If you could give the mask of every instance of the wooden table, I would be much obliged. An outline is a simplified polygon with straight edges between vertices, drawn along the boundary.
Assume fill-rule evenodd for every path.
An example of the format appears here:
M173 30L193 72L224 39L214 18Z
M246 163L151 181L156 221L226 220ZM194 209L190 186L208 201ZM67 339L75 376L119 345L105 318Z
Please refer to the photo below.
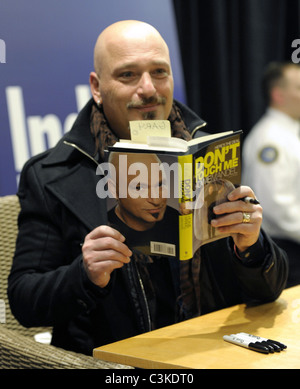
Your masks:
M104 360L147 369L171 368L214 369L293 369L300 368L300 285L295 287L284 290L280 297L275 302L248 308L244 305L238 305L140 335L94 349L94 357ZM287 349L278 353L269 354L265 355L224 341L223 336L237 333L244 332L279 341L287 345Z

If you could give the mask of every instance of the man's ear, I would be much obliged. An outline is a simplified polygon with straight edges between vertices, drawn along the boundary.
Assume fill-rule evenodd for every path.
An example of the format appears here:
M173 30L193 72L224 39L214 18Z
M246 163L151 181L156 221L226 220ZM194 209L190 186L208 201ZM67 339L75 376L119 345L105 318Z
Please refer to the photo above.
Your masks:
M101 94L99 88L100 84L98 76L95 72L91 72L90 75L89 80L92 96L95 102L98 106L102 103L102 99Z
M271 92L271 101L277 105L277 106L281 106L283 104L284 100L284 91L282 87L277 86L273 88Z

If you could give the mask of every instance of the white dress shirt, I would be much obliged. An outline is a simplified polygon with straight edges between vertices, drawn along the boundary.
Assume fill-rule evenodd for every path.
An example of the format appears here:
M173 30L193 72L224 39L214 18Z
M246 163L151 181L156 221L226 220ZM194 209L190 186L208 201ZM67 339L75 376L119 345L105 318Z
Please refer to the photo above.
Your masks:
M299 135L300 129L300 122L273 108L269 108L265 114L253 128L244 141L243 154L243 184L249 186L253 189L263 208L263 221L262 225L267 232L273 237L285 239L290 239L300 243L300 139Z

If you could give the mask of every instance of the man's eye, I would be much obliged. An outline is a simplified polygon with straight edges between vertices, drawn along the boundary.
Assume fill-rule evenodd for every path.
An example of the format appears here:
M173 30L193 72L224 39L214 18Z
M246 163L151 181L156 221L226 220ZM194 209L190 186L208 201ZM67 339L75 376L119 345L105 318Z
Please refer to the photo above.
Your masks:
M141 190L147 190L148 189L148 185L146 184L138 184L136 188L136 189Z
M133 72L129 71L125 71L127 72L123 72L120 76L121 78L128 79L133 77Z
M146 184L137 183L137 184L132 183L129 185L130 189L138 191L140 191L148 189L148 185Z
M164 69L163 68L160 68L156 69L153 73L155 76L160 77L164 77L168 76L168 72Z

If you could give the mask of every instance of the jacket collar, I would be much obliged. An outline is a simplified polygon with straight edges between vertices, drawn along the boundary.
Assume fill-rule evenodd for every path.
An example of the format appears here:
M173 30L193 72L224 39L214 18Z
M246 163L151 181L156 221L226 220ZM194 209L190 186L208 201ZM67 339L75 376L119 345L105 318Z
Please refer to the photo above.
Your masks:
M203 131L203 129L207 124L204 120L200 118L197 114L184 104L176 100L174 100L175 104L180 108L182 114L183 120L187 128L187 129L191 134L193 138L203 136L208 134Z
M93 157L95 151L95 147L94 140L91 134L89 125L92 106L94 103L92 99L90 99L83 109L79 113L70 131L63 136L58 143L53 149L49 150L47 157L43 161L43 166L50 165L58 165L68 160L73 157L77 153L74 153L75 149L82 151L88 156Z
M89 165L85 164L77 164L70 169L59 170L51 173L51 180L45 184L45 188L55 196L60 202L66 206L69 211L77 217L87 228L90 231L102 224L107 224L107 209L106 200L104 201L99 198L96 191L98 183L101 177L96 174L96 169L91 169Z

